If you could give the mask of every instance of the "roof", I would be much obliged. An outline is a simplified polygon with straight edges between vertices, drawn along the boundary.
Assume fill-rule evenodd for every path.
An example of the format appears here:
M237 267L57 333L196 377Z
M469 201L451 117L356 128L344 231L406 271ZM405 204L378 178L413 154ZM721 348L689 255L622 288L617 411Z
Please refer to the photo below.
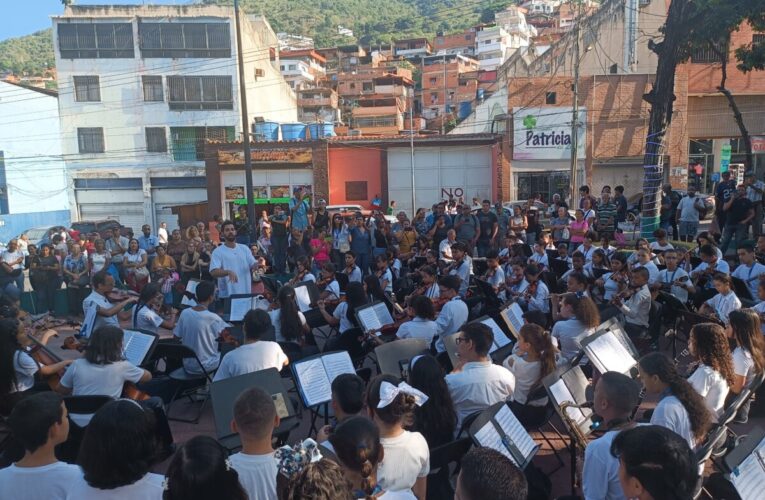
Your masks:
M50 89L46 89L23 84L18 82L15 82L7 80L2 80L2 82L9 84L32 91L34 91L46 95L53 97L58 97L58 91Z
M374 144L395 144L410 145L410 135L400 135L396 136L386 135L367 135L365 136L335 136L312 140L274 141L260 142L250 141L254 145L267 146L267 149L283 149L287 147L293 147L304 148L314 144L326 143L331 145L350 143L357 144L361 143ZM414 135L414 145L448 143L480 143L489 144L501 142L503 134L479 133L477 134L450 134ZM216 145L223 147L241 145L242 141L225 142L221 141L207 141L207 144Z
M314 49L302 49L300 50L292 50L280 51L279 55L281 59L290 59L295 58L310 57L319 61L326 64L326 58Z

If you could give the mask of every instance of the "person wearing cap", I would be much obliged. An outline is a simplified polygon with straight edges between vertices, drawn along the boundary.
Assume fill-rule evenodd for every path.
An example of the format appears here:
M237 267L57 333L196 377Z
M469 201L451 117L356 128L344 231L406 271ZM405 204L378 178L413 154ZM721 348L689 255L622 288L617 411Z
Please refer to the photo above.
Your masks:
M313 227L317 232L323 230L329 232L330 217L326 209L327 203L325 199L319 199L316 204L317 208L314 213L313 218Z
M275 331L269 314L261 309L255 309L247 312L244 317L243 324L244 344L225 355L221 361L213 380L214 382L237 376L271 368L279 370L288 365L289 361L287 356L277 342L262 339L266 338L275 339Z
M301 232L306 230L310 224L309 218L310 208L310 203L303 188L301 187L296 187L293 192L293 196L289 202L289 209L291 220L291 225L293 229L301 230Z
M724 210L724 205L729 201L730 201L736 188L735 183L731 178L731 171L726 171L721 173L721 179L715 188L716 210L716 217L720 233L721 234L725 226L727 214Z
M765 190L765 182L756 179L755 173L752 171L748 171L745 176L745 185L747 189L747 197L752 203L755 213L752 222L752 235L755 240L762 234L763 212L763 193Z

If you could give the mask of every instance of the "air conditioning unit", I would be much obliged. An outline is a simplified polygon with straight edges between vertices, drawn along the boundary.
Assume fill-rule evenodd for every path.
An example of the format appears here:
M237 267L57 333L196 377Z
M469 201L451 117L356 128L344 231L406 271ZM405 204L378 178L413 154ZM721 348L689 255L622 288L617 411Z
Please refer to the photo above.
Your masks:
M254 73L255 78L264 77L265 75L265 73L263 69L259 68L255 68Z
M358 129L349 129L348 132L348 136L354 137L358 137L362 136L362 130Z

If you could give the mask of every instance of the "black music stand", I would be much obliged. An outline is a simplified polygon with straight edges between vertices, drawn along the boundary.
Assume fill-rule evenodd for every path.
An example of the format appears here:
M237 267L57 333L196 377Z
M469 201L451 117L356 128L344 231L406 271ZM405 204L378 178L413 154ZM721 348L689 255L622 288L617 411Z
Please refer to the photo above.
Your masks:
M473 274L476 276L483 276L487 272L488 268L488 264L486 258L480 257L470 259L472 260Z
M734 287L733 287L737 297L740 299L745 299L749 301L753 301L754 299L752 296L751 291L745 281L737 277L731 276Z
M230 451L241 447L241 440L238 434L231 430L234 403L240 394L251 387L259 387L272 396L282 413L280 425L274 430L274 435L285 435L299 425L294 406L281 380L280 372L275 368L255 372L214 382L210 386L210 395L212 403L217 440ZM286 411L286 415L282 412Z
M502 401L491 406L480 413L473 421L468 430L468 434L476 446L484 446L477 436L485 425L493 425L501 437L501 442L495 444L504 448L512 457L512 459L519 468L523 470L529 465L540 448L540 444L534 444L529 453L524 454L518 443L513 440L505 429L502 429L495 417L504 407L511 414L513 414L506 402ZM532 439L528 434L514 415L511 418L515 420L514 425L516 431L511 433L520 438L525 438ZM496 449L504 454L503 450ZM524 432L527 436L522 436Z
M671 336L671 342L673 360L677 361L677 347L676 345L679 327L683 318L682 313L689 311L685 304L684 304L672 294L661 290L658 295L658 302L660 302L667 306L675 315L675 321L672 329L674 333ZM688 337L686 337L684 341L688 342Z
M425 354L429 353L429 343L422 339L400 339L377 346L374 350L379 368L381 374L389 374L403 377L401 371L402 362L408 364L414 356Z
M474 283L485 299L483 302L483 312L492 312L501 308L501 303L492 285L487 281L481 278L475 278Z
M568 262L566 261L555 258L556 259L549 260L550 267L553 272L558 279L561 279L564 274L570 270Z
M234 294L224 299L224 311L221 316L224 321L229 322L239 323L243 322L243 318L235 320L231 320L231 303L232 299L254 298L260 294L251 294Z
M568 402L578 406L587 404L587 393L588 381L579 365L571 367L561 367L545 377L542 382L547 392L551 402L559 417L564 424L569 435L569 443L571 482L571 491L574 496L577 488L576 472L577 468L577 444L573 433L578 432L587 437L592 431L594 423L592 419L593 413L590 408L567 408L565 418L561 405ZM577 431L571 430L571 425L577 425Z

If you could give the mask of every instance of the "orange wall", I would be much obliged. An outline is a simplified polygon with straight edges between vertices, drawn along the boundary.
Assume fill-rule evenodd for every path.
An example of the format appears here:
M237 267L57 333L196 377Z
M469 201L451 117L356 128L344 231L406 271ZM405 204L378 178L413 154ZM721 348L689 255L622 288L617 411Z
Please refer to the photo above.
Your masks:
M384 174L383 169L383 157L385 152L378 147L364 147L360 145L355 147L329 147L328 160L329 197L328 204L357 204L369 209L372 200L376 194L380 194L383 200L387 202L387 186L383 185ZM346 200L346 181L366 181L368 198L364 200Z

